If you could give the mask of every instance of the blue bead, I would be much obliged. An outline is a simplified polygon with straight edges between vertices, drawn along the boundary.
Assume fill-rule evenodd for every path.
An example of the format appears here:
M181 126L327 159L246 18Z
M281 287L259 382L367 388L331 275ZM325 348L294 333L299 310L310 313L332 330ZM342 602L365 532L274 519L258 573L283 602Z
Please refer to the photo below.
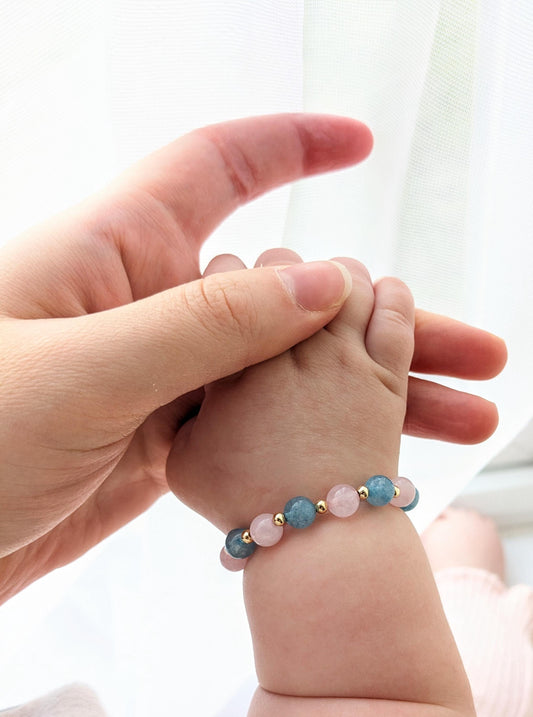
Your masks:
M419 493L418 489L414 489L416 490L415 497L412 502L408 505L401 508L404 512L408 512L416 507L419 501Z
M227 552L233 557L243 559L248 557L256 550L257 546L255 543L245 543L242 539L242 532L247 529L241 528L239 529L234 529L229 532L226 538L225 545Z
M368 503L374 506L383 506L388 504L394 496L394 486L392 482L388 477L381 475L376 475L369 478L365 484L369 493L367 500Z
M314 503L306 497L299 496L289 500L285 506L284 511L283 511L288 524L295 528L305 528L311 525L315 519L316 515L316 509Z

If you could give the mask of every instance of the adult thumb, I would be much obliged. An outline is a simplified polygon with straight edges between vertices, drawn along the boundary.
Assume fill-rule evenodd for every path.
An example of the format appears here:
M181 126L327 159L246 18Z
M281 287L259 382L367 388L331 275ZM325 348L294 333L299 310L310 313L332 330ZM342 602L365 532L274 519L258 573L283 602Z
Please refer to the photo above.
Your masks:
M86 370L83 382L88 384L88 395L98 395L123 411L129 411L140 420L158 407L195 388L277 355L315 333L336 315L351 290L351 275L341 263L323 261L297 264L291 266L248 269L212 275L111 310L84 317L76 327Z

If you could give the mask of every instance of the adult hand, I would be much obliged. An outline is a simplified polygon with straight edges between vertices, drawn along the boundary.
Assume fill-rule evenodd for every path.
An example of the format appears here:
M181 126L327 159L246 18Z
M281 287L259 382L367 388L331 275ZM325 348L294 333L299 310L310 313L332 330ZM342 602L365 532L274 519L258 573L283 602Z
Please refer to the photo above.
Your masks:
M299 304L273 268L200 279L198 255L203 241L221 220L243 203L280 184L318 172L345 167L363 159L371 149L372 137L366 126L348 119L313 116L285 115L230 122L193 132L141 161L99 195L20 238L0 253L0 407L0 600L4 600L37 577L73 559L146 509L167 489L165 463L177 429L201 401L203 384L280 353L318 330L337 313L347 286L339 267L326 263L308 267Z
M0 432L0 600L4 600L41 575L72 560L150 506L166 489L166 460L177 430L200 405L204 384L279 353L315 332L334 316L342 300L345 280L335 267L326 263L307 270L304 291L310 310L304 310L281 283L278 272L272 267L199 279L198 253L202 243L218 223L239 205L280 184L312 174L355 164L370 152L372 137L366 127L350 119L299 115L283 115L230 122L196 131L151 155L123 175L107 191L20 238L0 254L1 421ZM438 416L431 431L439 434Z

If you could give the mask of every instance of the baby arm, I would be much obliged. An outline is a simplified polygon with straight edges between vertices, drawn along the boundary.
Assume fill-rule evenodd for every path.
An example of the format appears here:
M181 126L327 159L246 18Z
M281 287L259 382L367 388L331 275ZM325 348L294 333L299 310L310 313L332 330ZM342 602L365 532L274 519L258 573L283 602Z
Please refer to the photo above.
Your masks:
M250 709L250 717L284 716L432 716L474 715L469 686L420 541L404 511L391 506L375 507L363 502L354 517L343 519L321 514L307 530L290 528L275 547L257 549L245 568L244 589L260 686ZM334 484L362 485L375 473L395 478L407 390L407 377L413 349L414 308L407 287L395 280L383 280L374 289L365 268L353 260L343 260L353 276L353 291L333 323L291 351L209 387L199 413L179 435L168 465L172 489L226 532L233 528L247 528L256 514L280 512L288 499L303 494L314 502L324 498ZM193 493L189 486L204 483L205 491ZM200 450L209 440L210 452Z
M474 715L467 680L452 636L444 616L432 575L418 537L406 515L398 507L377 508L363 503L354 517L346 519L319 517L311 529L286 536L278 548L259 548L246 566L244 583L246 604L253 639L257 673L260 685L249 713L249 717L268 717L276 713L289 717L345 717L381 717Z

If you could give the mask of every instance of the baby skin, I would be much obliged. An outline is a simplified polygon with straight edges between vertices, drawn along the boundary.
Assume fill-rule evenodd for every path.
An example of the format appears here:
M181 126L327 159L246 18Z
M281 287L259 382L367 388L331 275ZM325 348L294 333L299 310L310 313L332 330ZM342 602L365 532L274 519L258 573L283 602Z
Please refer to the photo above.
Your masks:
M355 515L345 519L320 514L309 529L285 528L286 534L276 546L257 549L246 565L244 576L245 601L252 634L259 686L250 708L249 717L266 717L277 713L286 717L465 717L475 715L468 681L444 614L423 546L407 515L395 506L374 507L362 501ZM287 499L302 495L316 502L335 484L347 483L359 488L373 474L397 477L400 440L406 408L407 380L413 350L414 308L409 290L396 279L384 279L374 286L365 268L353 259L338 259L351 274L353 289L335 319L324 329L286 353L207 387L200 412L180 431L167 465L171 490L224 531L248 526L259 513L282 511ZM273 250L262 257L262 264L286 265L298 260L290 251ZM209 270L237 269L231 259L217 260ZM210 445L209 453L199 447Z

